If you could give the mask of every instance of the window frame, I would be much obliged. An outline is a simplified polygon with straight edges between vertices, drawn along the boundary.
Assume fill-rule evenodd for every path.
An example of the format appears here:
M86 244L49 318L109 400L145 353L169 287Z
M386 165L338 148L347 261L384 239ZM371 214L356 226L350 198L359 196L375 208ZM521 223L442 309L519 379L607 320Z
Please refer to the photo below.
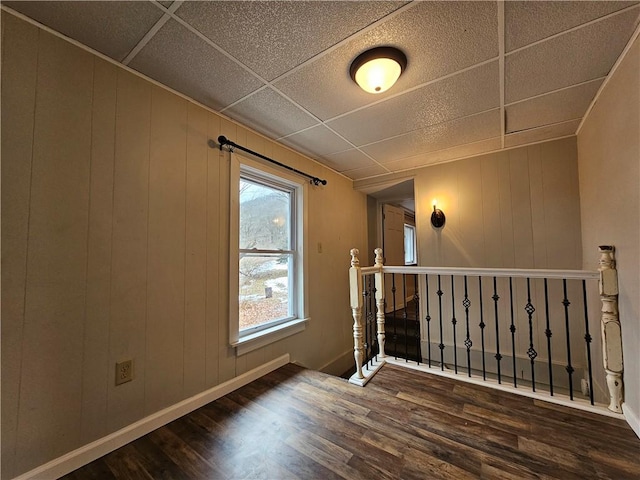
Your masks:
M238 356L305 330L308 319L307 311L307 289L305 243L306 237L306 211L308 186L299 177L231 152L230 185L229 303L229 344L236 349ZM261 183L270 188L280 188L291 191L292 210L290 222L291 234L292 273L290 281L291 316L241 332L239 328L239 263L241 250L239 243L240 211L239 186L241 177L256 183Z
M406 232L407 232L407 228L412 231L412 244L413 256L412 261L407 262L406 248L405 248L405 256L404 261L405 265L417 265L417 233L416 226L405 222L403 230L404 234L404 243L405 247L406 247L406 241L407 237Z

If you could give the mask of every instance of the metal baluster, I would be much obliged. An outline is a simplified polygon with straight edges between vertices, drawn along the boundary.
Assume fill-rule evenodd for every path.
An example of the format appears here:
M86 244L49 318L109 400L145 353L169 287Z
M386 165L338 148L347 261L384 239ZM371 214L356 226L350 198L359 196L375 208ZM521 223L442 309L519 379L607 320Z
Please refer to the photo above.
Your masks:
M498 383L501 384L501 363L502 355L500 354L499 331L498 303L500 297L497 293L497 281L495 275L493 278L493 285L494 293L492 297L494 304L494 317L495 321L496 343L496 353L495 357L497 362L497 369Z
M439 309L439 318L440 340L439 348L440 350L441 370L444 371L444 350L445 346L443 342L443 329L442 306L442 297L443 293L441 289L441 277L442 276L438 275L438 290L437 290Z
M370 361L373 367L374 358L377 354L376 349L377 348L377 344L375 316L375 284L373 275L369 275L370 291L369 299L370 309L370 342L371 346Z
M376 294L377 290L375 286L375 278L372 274L372 289L371 293L372 315L372 341L373 347L372 358L372 362L374 359L377 363L378 358L377 358L380 350L378 341L377 332L376 304Z
M418 277L417 273L414 277L414 294L415 314L416 336L417 360L417 364L420 365L421 359L421 346L420 329L419 306L419 292Z
M589 391L590 401L591 405L594 405L593 383L592 372L592 368L591 349L590 345L592 340L592 338L589 332L589 328L588 309L587 302L586 281L582 279L583 295L584 310L585 322L585 339L587 351L588 370L589 384Z
M535 309L531 302L530 279L531 278L527 278L527 303L525 306L525 310L528 316L529 332L529 349L527 350L527 354L530 360L531 365L532 387L532 391L536 392L535 387L535 359L538 355L534 347L533 332L532 316L535 311Z
M394 333L393 337L394 339L394 356L397 360L397 326L396 305L396 301L395 294L396 290L395 281L395 273L392 273L392 290L391 288L392 294L392 306L393 310L392 315L394 327Z
M454 279L454 275L451 275L451 287L452 309L452 320L451 320L453 331L453 342L454 364L454 370L456 374L458 373L457 356L456 328L457 322L455 311L455 296Z
M482 366L483 380L486 380L485 347L484 329L486 326L483 319L483 309L482 286L482 277L478 277L479 283L479 296L480 318L480 322L479 326L481 330L481 339L482 361Z
M509 284L510 306L510 328L512 344L512 354L513 376L513 383L515 388L517 388L517 374L516 355L515 336L516 328L514 324L514 313L513 294L512 277L509 277Z
M364 316L365 322L365 336L363 348L364 348L365 364L365 369L369 371L370 349L370 300L369 302L371 285L370 280L370 276L365 276L364 286L363 293Z
M425 275L426 295L426 315L425 319L427 324L427 338L428 362L428 366L431 367L431 358L432 360L431 351L431 334L430 330L431 324L430 308L429 291L429 287L428 274Z
M466 336L464 343L467 351L467 362L468 376L471 377L471 365L470 350L472 346L472 342L470 338L469 317L469 308L471 303L468 297L467 282L467 277L465 274L464 279L464 299L462 303L465 309Z
M406 274L402 273L402 278L403 306L404 304L403 311L404 332L405 346L404 344L405 350L405 362L408 362L408 355L409 357L408 350L408 319L407 304L406 297L407 299L406 290Z
M547 339L548 361L549 382L550 388L550 395L553 396L554 395L553 384L553 367L552 363L551 342L552 332L550 329L549 302L548 297L548 282L545 277L544 282L545 310L546 322L545 334Z
M569 317L569 312L568 308L570 304L567 298L567 286L566 279L563 279L563 288L564 298L562 302L564 306L565 314L565 327L566 333L567 355L568 365L567 363L566 369L568 376L569 383L570 399L573 400L573 380L572 376L574 372L574 368L572 367L571 356L570 336Z

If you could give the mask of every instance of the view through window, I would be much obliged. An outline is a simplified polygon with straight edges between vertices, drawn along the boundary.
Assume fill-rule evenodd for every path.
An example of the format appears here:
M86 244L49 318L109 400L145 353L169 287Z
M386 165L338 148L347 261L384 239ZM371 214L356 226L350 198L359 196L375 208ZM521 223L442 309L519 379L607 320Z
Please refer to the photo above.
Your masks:
M293 188L262 178L256 178L241 174L239 186L239 330L241 336L291 319L294 315L293 293L295 267L293 263L295 259L295 192Z

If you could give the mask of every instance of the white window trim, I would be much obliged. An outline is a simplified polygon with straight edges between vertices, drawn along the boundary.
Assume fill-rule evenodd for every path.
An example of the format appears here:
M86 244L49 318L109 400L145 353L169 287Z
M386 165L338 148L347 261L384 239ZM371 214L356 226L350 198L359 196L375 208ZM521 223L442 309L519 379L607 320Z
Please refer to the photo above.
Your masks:
M307 206L308 184L297 176L232 152L230 168L230 218L229 279L230 306L229 315L229 344L236 349L236 355L241 355L300 332L306 328L306 322L310 320L308 314L308 273L306 253L307 225ZM270 178L277 182L288 184L295 188L296 202L297 206L295 211L297 230L296 235L297 249L295 280L297 284L295 290L297 295L294 300L295 318L240 337L239 326L239 272L238 268L239 248L239 202L238 185L243 171L255 173L259 176Z
M404 223L403 233L405 228L409 227L410 230L412 230L413 240L413 247L412 245L413 253L413 258L411 262L407 262L405 256L405 265L416 265L417 263L417 230L415 225L407 224L409 223ZM406 235L404 235L405 237L405 243L406 241Z

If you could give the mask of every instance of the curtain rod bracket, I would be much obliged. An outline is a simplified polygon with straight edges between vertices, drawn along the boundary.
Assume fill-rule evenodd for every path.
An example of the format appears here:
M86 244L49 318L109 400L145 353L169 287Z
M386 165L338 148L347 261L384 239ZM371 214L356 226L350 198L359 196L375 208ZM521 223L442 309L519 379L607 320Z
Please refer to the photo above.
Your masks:
M313 176L277 161L235 143L229 140L221 134L218 139L219 148L222 152L223 146L228 146L229 151L233 152L235 148L241 150L282 167L310 179L310 183L316 186L320 185L326 185L328 181L317 177ZM216 148L216 143L210 139L207 144L212 148Z

